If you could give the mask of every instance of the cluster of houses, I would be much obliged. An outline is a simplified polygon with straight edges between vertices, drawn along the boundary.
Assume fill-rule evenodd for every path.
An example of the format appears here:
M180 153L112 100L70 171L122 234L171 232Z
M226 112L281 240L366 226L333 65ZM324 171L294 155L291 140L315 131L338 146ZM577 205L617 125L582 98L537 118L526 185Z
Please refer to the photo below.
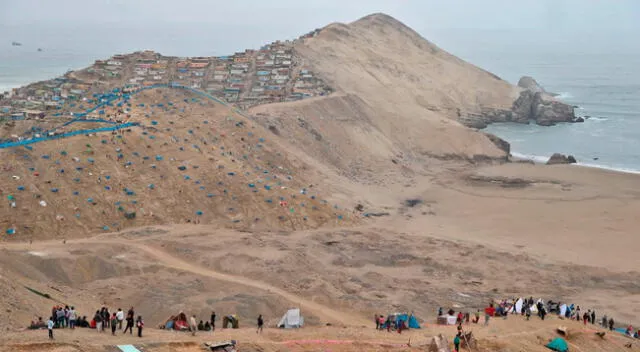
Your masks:
M65 112L77 106L82 106L93 93L101 89L97 84L73 78L68 73L65 76L45 81L35 83L0 94L0 119L6 119L19 120L27 118L43 118L46 116L60 116L65 114Z
M12 117L17 118L43 117L49 115L64 115L96 94L119 88L125 93L156 84L178 84L202 90L244 109L257 105L270 103L301 100L307 98L326 95L333 91L309 69L304 66L301 59L296 56L292 41L276 41L257 50L246 50L229 56L184 58L163 56L152 51L142 51L124 55L115 55L107 60L98 60L88 69L70 72L59 78L33 84L4 93L0 92L0 118ZM317 30L302 37L305 38L317 35Z

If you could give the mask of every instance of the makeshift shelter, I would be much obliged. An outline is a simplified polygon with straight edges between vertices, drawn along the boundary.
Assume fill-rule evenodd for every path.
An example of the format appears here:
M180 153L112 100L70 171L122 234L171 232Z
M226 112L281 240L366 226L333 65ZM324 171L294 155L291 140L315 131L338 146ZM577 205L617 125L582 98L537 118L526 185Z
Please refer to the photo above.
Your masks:
M562 304L559 308L559 315L563 317L567 315L566 314L568 308L566 304Z
M568 351L568 347L567 343L563 338L557 337L547 344L546 347L554 351L561 352L566 352Z
M395 313L389 315L388 319L394 324L394 322L397 329L398 323L403 323L406 328L413 329L420 329L421 327L419 323L417 318L412 314L402 313ZM382 328L388 328L385 323Z
M433 337L429 346L428 349L429 352L450 352L450 349L449 344L446 338L441 334L437 336Z
M229 328L238 329L239 327L239 321L236 315L228 315L223 317L223 326L222 324L223 329Z
M165 322L164 327L165 329L169 330L173 329L174 330L184 331L189 330L189 324L187 318L187 316L182 312L181 311L178 315L172 316Z
M301 316L299 307L298 308L290 309L283 315L277 326L279 328L283 328L287 329L294 328L301 328L304 324L304 320L303 316Z

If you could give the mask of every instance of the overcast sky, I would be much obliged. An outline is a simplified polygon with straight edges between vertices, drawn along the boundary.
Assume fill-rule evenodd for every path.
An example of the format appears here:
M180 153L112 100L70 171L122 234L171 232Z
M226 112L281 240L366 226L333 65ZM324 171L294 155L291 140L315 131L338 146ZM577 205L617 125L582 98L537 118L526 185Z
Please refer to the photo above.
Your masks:
M495 29L518 28L548 28L558 30L586 30L594 28L632 28L640 26L640 0L538 0L532 1L510 0L232 0L4 0L0 0L0 24L7 25L34 24L86 24L119 23L125 26L135 26L143 24L165 25L194 22L220 25L247 26L252 27L257 25L268 31L272 28L291 28L295 35L302 28L319 27L334 21L348 22L374 12L385 12L418 29L439 28L480 28Z

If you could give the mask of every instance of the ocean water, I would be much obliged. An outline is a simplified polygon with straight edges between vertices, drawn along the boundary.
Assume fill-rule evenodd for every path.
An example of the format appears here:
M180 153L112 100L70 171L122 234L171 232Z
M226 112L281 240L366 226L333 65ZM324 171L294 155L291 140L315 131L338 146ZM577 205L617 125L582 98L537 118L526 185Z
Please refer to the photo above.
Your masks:
M522 75L532 76L548 91L560 94L558 98L569 104L577 106L576 115L590 117L583 123L565 124L549 127L508 123L490 125L486 130L510 142L513 155L543 162L555 152L574 155L581 165L631 172L640 172L640 41L629 40L635 36L632 32L559 33L554 36L544 35L531 31L502 32L498 31L462 31L435 31L436 42L445 49L515 84Z
M582 165L640 172L640 40L633 40L637 33L611 32L556 33L552 35L531 30L509 31L423 29L420 33L446 50L515 84L522 75L531 75L549 91L561 94L559 98L568 103L579 107L576 111L578 116L591 116L583 124L562 124L552 127L516 124L493 124L486 130L510 141L514 155L543 161L555 152L574 155ZM255 48L272 40L293 38L307 30L304 26L275 28L267 33L260 28L243 27L239 28L219 28L214 25L137 27L104 26L79 29L74 27L38 28L31 26L4 26L0 25L0 91L60 75L70 69L77 69L90 65L94 60L108 57L113 54L148 49L175 56L221 55L248 48ZM12 41L22 42L23 46L11 46Z

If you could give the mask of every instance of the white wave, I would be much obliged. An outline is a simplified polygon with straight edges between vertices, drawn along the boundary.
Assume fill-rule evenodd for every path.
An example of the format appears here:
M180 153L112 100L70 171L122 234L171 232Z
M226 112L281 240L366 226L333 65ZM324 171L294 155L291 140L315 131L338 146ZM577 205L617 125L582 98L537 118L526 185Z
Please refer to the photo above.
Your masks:
M573 97L573 95L571 93L567 92L559 92L561 93L557 93L556 99L561 100L563 100L568 99Z
M636 174L640 174L640 169L623 168L591 163L578 162L578 163L572 165L574 165L583 167L596 168L611 171L623 173ZM524 154L516 152L511 152L511 154L514 158L524 160L530 160L536 163L545 164L549 160L550 156L542 156L538 155Z
M612 171L624 173L635 174L640 174L640 170L624 168L614 167L599 164L585 163L579 162L575 165L585 167L602 169Z
M514 158L526 160L530 160L536 163L545 163L549 160L550 156L544 156L536 155L524 154L516 152L511 152L511 154Z
M594 121L607 121L608 119L609 118L599 117L588 117L590 118L585 118L585 120L589 121L593 120Z

